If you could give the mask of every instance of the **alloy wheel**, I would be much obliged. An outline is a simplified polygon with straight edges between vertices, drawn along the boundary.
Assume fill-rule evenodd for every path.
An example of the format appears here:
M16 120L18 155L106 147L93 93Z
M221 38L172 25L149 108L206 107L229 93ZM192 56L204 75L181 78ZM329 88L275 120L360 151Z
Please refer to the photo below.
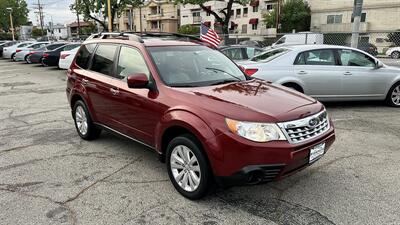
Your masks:
M86 135L86 134L88 131L88 122L87 117L85 111L82 106L78 105L75 111L75 120L77 127L79 131L82 135Z
M400 85L399 85L393 89L391 96L392 101L394 105L399 106L400 106Z
M398 51L392 53L392 57L393 59L397 59L400 58L400 52L396 52Z
M201 171L199 163L197 158L191 149L184 145L177 145L173 150L171 154L170 163L172 174L175 180L180 187L184 190L188 192L192 192L196 190L199 186L201 177Z

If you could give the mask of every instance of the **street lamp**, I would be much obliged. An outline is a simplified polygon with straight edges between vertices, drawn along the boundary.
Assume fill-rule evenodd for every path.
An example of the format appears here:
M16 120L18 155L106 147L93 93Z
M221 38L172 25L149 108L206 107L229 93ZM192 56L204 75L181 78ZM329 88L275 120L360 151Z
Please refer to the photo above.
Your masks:
M12 15L13 9L10 7L5 8L7 9L8 12L9 10L10 17L11 29L12 33L13 41L15 41L14 31L13 22Z

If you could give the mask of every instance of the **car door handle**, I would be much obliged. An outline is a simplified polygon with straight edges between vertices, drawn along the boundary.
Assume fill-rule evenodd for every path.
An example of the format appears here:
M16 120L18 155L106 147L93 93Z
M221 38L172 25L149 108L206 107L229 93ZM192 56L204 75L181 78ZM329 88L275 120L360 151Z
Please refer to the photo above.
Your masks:
M344 75L349 76L347 75L352 75L352 73L350 72L345 72Z
M118 88L110 88L110 92L115 96L119 94L119 92Z
M304 75L309 74L305 71L299 71L298 74L300 75Z
M82 84L84 85L88 85L89 83L90 82L86 79L82 79Z

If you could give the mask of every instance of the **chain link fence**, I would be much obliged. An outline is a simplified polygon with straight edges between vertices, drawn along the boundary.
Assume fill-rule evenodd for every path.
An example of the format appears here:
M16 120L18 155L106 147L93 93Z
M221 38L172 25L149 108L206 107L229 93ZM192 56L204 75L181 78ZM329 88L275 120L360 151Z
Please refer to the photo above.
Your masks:
M224 45L230 45L239 44L250 40L263 47L270 46L278 41L282 42L282 37L290 36L288 44L322 44L346 46L351 46L351 41L352 33L323 33L316 37L313 33L299 33L295 34L291 33L282 33L275 36L252 35L236 34L229 34L228 38L222 37L224 40ZM400 31L394 31L392 32L374 32L360 33L359 35L358 48L371 54L382 57L386 56L386 52L391 48L396 47L400 47ZM306 41L305 34L307 37L308 41Z

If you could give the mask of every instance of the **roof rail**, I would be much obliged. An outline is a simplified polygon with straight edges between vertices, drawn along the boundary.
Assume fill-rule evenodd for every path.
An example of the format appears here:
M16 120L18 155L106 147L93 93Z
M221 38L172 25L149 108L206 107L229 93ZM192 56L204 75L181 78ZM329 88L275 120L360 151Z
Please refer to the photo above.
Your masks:
M128 32L126 33L133 34L134 34L141 37L161 37L159 38L168 37L174 37L177 39L184 39L197 41L201 41L201 39L195 36L182 34L177 33L161 32Z
M128 40L136 41L142 43L143 43L143 41L141 37L137 35L129 33L119 32L100 32L102 33L93 34L86 40L95 39L106 39L112 37L127 37L130 39Z

